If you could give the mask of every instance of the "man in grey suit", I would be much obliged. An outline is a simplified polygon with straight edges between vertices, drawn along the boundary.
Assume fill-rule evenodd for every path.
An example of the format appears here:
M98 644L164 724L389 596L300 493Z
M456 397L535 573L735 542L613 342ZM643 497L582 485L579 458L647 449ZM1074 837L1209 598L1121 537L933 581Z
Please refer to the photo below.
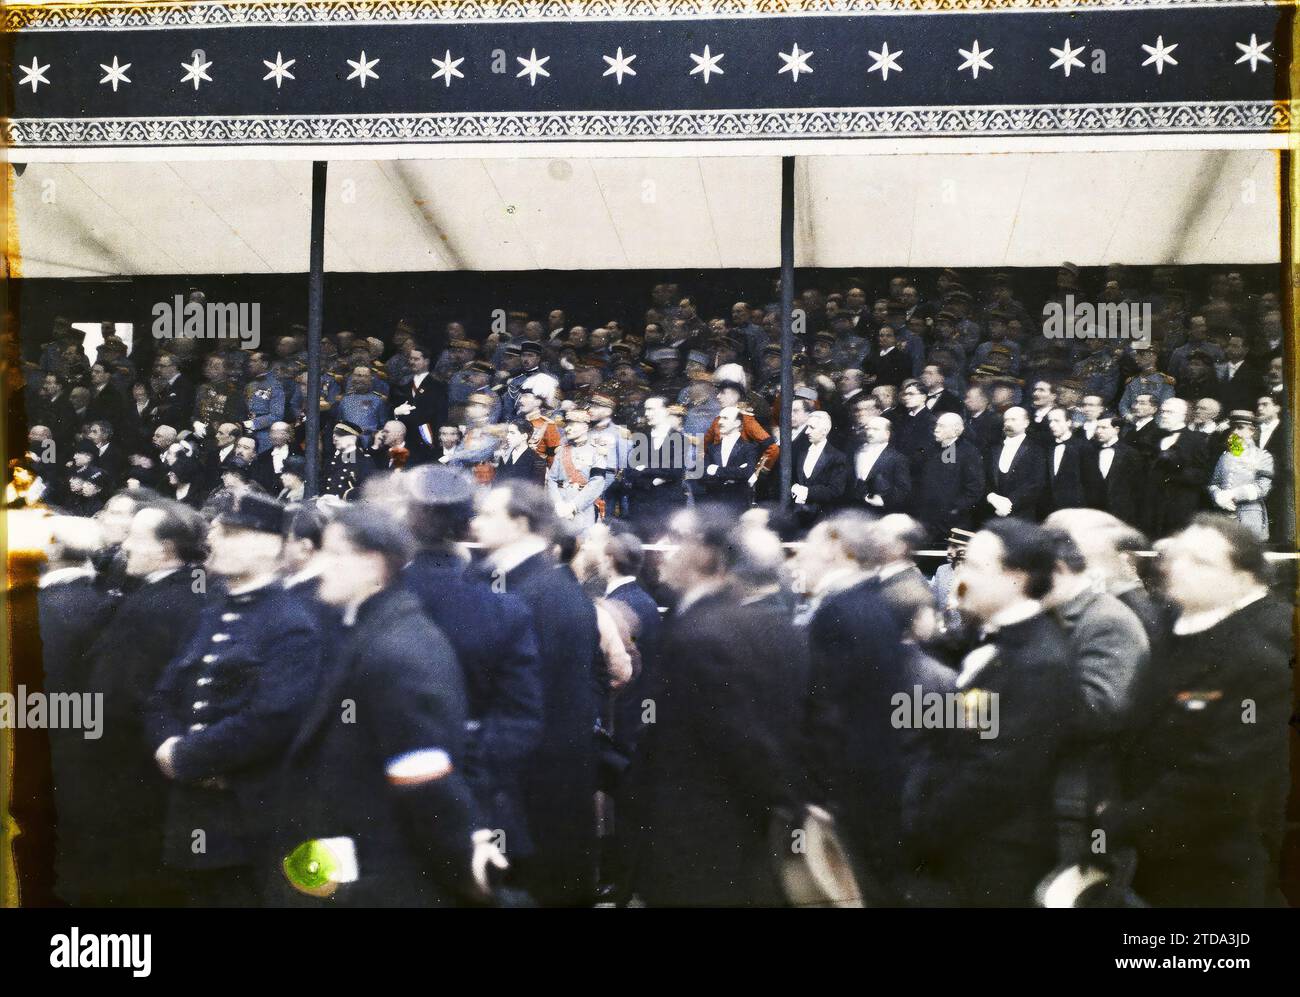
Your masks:
M1090 835L1098 808L1110 802L1116 788L1114 743L1131 729L1135 690L1149 664L1150 650L1147 635L1138 617L1116 597L1106 592L1104 579L1088 571L1087 561L1071 534L1061 529L1047 530L1056 550L1052 588L1043 601L1066 634L1071 663L1069 687L1073 706L1057 772L1056 797L1059 861L1097 864Z

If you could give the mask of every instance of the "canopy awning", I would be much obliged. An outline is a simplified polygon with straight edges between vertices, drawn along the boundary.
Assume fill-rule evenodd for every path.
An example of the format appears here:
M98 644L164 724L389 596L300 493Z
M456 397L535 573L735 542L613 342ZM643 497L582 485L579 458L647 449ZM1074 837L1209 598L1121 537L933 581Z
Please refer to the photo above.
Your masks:
M1080 264L1276 263L1280 258L1278 154L1267 150L1174 152L812 157L798 161L795 265L812 267L1043 266L1070 259ZM332 164L327 195L325 269L337 272L759 268L777 266L781 161L775 157L505 160L349 161ZM310 163L220 162L31 164L13 181L15 231L21 251L21 275L29 277L234 273L299 273L307 270Z

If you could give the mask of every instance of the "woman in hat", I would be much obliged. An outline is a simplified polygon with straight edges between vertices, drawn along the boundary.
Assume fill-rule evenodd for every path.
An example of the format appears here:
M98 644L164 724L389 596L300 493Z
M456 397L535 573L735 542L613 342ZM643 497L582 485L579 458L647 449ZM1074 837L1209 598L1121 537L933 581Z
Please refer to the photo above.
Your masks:
M1234 410L1229 417L1231 429L1224 452L1218 461L1209 485L1210 496L1218 508L1232 514L1260 540L1267 542L1269 535L1269 523L1265 502L1272 485L1275 470L1272 454L1257 445L1255 416L1246 410Z

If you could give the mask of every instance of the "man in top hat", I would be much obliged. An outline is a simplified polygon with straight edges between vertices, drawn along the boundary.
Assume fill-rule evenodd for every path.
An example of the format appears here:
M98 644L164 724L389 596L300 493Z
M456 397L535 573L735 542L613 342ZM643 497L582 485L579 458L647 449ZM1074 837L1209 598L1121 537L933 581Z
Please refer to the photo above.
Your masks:
M284 506L269 497L251 491L232 500L218 515L209 534L210 598L188 643L163 671L151 701L147 724L158 767L171 784L163 854L165 862L185 874L189 903L198 906L246 906L258 902L257 873L274 859L268 853L275 799L274 772L319 681L322 644L319 623L298 598L286 592L275 573L282 544Z
M373 460L360 449L359 440L361 433L358 427L340 420L333 428L333 451L327 461L321 491L325 495L333 495L346 500L360 499L360 486L374 469Z

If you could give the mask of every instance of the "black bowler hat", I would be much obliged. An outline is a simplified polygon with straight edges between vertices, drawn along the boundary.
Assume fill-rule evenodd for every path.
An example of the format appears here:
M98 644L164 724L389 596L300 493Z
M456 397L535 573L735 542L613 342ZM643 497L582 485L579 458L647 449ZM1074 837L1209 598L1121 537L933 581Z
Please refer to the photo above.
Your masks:
M473 484L466 476L452 469L436 465L422 465L407 471L400 476L409 498L418 504L435 507L446 507L468 504L473 501L475 493Z
M218 521L224 526L240 528L259 532L279 534L283 532L285 513L285 505L266 495L251 491L231 497L230 505L219 514Z

